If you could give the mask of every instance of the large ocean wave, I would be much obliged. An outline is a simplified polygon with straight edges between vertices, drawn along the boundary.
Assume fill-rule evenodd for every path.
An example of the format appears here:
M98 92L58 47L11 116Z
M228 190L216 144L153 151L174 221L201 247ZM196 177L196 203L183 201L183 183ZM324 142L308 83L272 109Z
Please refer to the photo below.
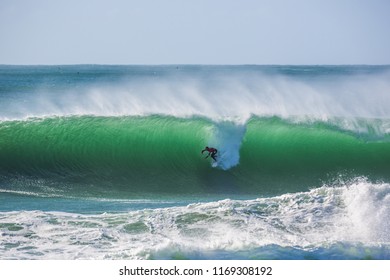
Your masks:
M388 121L360 119L361 120L335 119L331 121L287 120L276 117L252 117L245 125L227 121L217 122L204 118L178 118L155 115L147 117L96 117L92 116L40 118L17 121L4 121L0 123L0 166L3 189L25 191L43 188L45 192L49 189L70 195L88 194L133 197L156 193L164 194L218 193L266 195L306 190L310 187L339 178L348 179L364 176L374 181L385 181L389 180L390 154L390 142L387 130ZM199 152L206 146L216 147L219 151L216 164Z
M0 258L9 259L324 259L389 259L390 131L390 66L110 66L88 65L64 66L3 66L0 73ZM218 148L217 163L201 154L206 145Z

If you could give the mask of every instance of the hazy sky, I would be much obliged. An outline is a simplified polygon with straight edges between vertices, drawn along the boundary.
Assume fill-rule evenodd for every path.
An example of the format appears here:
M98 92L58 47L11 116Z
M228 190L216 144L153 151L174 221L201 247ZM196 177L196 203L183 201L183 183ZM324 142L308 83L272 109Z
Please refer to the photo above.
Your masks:
M81 64L85 63L98 64L390 64L390 0L224 0L63 0L0 0L0 64Z

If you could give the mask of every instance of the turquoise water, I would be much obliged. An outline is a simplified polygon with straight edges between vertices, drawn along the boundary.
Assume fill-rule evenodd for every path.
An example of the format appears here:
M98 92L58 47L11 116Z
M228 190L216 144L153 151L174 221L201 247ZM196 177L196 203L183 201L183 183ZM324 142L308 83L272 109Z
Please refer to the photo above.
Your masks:
M319 259L389 259L390 206L390 105L390 66L115 66L81 65L77 66L0 66L0 256L4 259ZM199 152L206 146L218 147L218 161L214 163Z

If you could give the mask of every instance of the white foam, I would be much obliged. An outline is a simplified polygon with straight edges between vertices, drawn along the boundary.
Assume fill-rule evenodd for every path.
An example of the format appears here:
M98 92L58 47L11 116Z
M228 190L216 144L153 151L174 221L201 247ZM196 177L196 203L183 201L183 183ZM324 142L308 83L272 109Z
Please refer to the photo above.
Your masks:
M344 202L346 206L347 212L345 216L346 223L350 223L347 233L348 235L365 242L383 242L390 243L390 185L385 183L381 184L371 184L366 180L360 180L351 185L344 191L343 196Z
M213 128L207 144L211 147L218 147L217 162L214 166L226 170L239 164L240 155L239 151L246 131L246 125L235 124L235 123L225 121L216 124Z
M368 246L389 246L390 184L373 184L363 178L339 187L326 186L306 192L282 195L277 197L243 201L227 200L205 203L192 204L185 207L174 207L158 209L148 209L125 213L106 213L99 215L86 215L57 212L26 211L10 212L0 212L1 229L0 252L1 258L10 259L102 259L125 258L140 259L153 257L162 258L167 257L174 252L201 252L205 253L221 250L236 252L271 245L299 248L306 250L341 243L353 243ZM6 225L15 225L19 228L10 228Z

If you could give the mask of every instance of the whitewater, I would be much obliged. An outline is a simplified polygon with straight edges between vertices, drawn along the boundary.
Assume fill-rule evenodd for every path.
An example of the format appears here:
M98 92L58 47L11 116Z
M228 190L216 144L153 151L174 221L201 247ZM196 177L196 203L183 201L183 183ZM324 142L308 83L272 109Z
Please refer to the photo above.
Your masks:
M0 74L0 259L390 259L390 66L209 66L187 65L135 66L86 65L54 66L13 66L1 65ZM219 150L217 163L199 153L206 146L215 147Z

